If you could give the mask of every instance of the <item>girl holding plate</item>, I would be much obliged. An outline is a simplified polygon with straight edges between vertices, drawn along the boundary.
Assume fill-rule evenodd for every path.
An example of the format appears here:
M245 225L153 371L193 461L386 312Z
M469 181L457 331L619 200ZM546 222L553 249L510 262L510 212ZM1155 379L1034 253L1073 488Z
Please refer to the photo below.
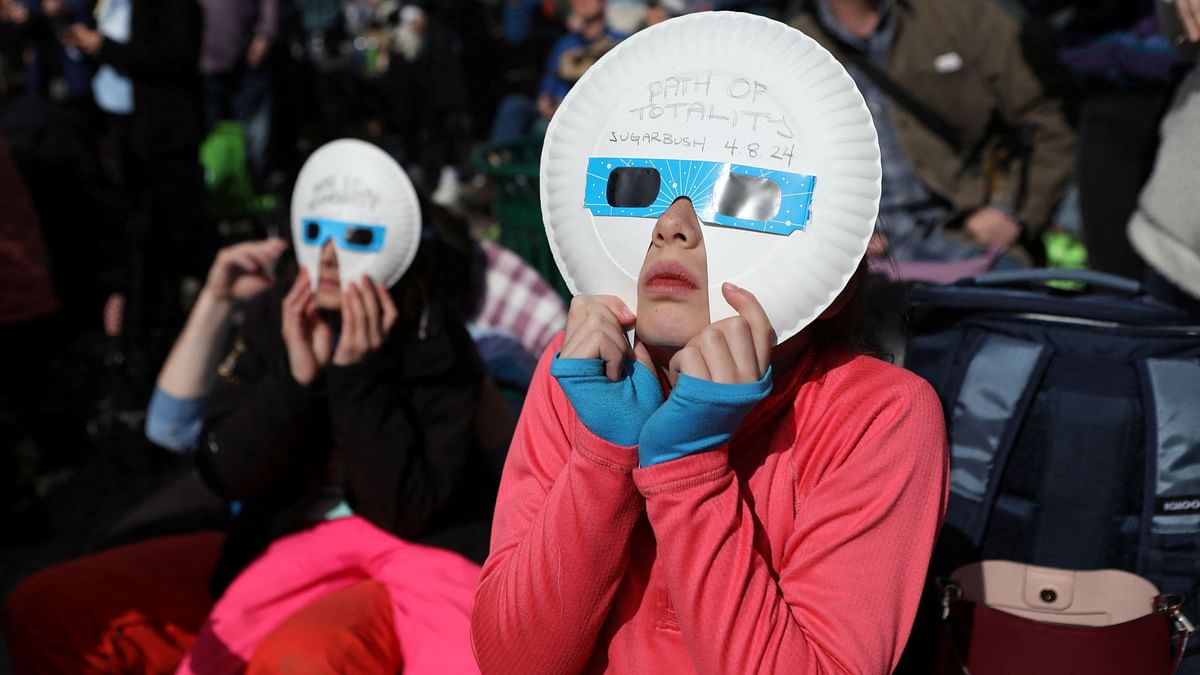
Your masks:
M471 638L483 673L662 672L735 673L890 673L904 648L946 502L948 464L943 412L931 386L910 373L857 351L843 329L846 317L861 305L861 263L878 211L881 173L875 127L846 71L808 37L777 22L744 14L705 13L674 19L637 34L606 55L572 90L550 126L542 159L542 205L553 252L575 294L565 332L542 356L504 469L488 557L474 605ZM634 124L637 135L704 138L703 147L620 142ZM674 100L662 94L667 78L706 82ZM686 115L690 108L729 111L729 116Z

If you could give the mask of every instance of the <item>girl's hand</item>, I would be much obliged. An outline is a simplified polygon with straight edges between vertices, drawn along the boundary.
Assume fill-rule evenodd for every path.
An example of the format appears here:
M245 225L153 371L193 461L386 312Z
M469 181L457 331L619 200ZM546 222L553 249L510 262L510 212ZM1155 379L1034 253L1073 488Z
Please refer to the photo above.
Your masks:
M1187 34L1189 40L1193 43L1200 42L1200 0L1175 0L1176 9Z
M564 359L603 359L607 377L614 382L620 379L625 360L633 354L625 331L634 324L635 318L624 302L615 296L599 295L592 296L580 295L573 299L569 308L564 341L558 357Z
M663 393L646 348L640 344L632 350L624 330L635 323L634 315L621 300L612 296L578 296L572 301L563 345L550 369L584 426L594 434L615 445L628 446L636 444L646 421L662 405ZM639 363L627 360L636 353Z
M274 268L280 257L287 248L287 242L277 237L258 241L245 242L223 248L218 253L210 269L204 289L218 300L243 301L266 289L274 282Z
M381 348L390 334L398 318L398 312L390 295L382 284L364 275L359 283L351 283L349 289L343 292L341 305L342 321L342 331L333 359L334 365L343 366L358 363Z
M673 388L667 400L646 422L639 437L639 462L644 468L719 447L727 443L748 415L771 392L770 357L776 339L768 318L760 303L750 292L726 282L722 289L725 298L739 315L713 323L692 340L672 358L667 376Z
M282 334L287 351L292 376L300 385L309 386L315 381L320 371L329 361L332 348L332 332L319 315L307 271L302 268L292 288L284 299L282 306Z
M672 386L676 384L680 373L699 379L721 384L739 384L757 382L763 378L769 365L776 338L767 314L753 294L730 283L725 283L721 289L726 300L739 314L711 324L674 355L669 364L668 379Z

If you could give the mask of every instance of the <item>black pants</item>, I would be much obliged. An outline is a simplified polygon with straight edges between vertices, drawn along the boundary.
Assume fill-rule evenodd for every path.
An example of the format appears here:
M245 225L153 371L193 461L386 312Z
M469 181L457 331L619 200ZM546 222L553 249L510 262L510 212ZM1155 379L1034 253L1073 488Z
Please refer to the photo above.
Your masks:
M132 133L131 119L121 116L108 116L114 149L118 156L120 179L129 215L122 233L123 243L120 263L123 268L126 308L122 331L126 354L144 370L155 371L186 316L179 292L183 278L190 276L203 281L216 249L216 233L209 227L204 216L204 185L197 147L165 148L146 148Z
M1136 207L1141 190L1152 170L1159 143L1159 124L1171 100L1171 92L1156 90L1101 90L1088 93L1082 103L1080 116L1078 170L1083 230L1091 268L1137 280L1143 275L1144 263L1131 246L1126 233L1128 222Z

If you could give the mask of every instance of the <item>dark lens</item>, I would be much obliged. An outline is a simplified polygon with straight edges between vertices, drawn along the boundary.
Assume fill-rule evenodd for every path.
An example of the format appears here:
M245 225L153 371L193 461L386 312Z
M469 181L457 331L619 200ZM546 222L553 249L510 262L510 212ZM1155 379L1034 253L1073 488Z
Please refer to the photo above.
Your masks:
M607 185L607 201L610 206L625 208L642 208L647 207L654 203L658 197L660 185L660 173L654 168L620 167L613 170L609 177Z
M350 228L346 234L346 240L347 244L362 247L370 247L374 241L374 231L364 228Z
M738 174L729 174L719 179L715 188L717 207L717 211L725 216L749 220L764 221L772 219L778 214L781 203L781 189L777 182L768 179Z
M321 233L321 227L319 223L312 221L308 221L305 226L305 238L307 242L315 242L319 237Z

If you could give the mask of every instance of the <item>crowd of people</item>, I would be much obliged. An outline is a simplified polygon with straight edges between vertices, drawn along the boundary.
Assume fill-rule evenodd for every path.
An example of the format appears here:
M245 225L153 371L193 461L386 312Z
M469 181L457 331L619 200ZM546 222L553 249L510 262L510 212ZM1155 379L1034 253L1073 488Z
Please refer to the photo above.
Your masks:
M876 356L893 348L884 325L906 286L1047 264L1050 232L1077 238L1093 269L1142 281L1150 294L1200 316L1200 224L1194 218L1200 0L606 0L0 0L0 448L0 545L11 554L57 535L46 504L69 498L104 437L131 438L96 421L119 412L166 481L64 559L27 577L3 576L5 644L15 673L278 672L302 662L321 672L636 672L690 660L698 672L890 672L900 661L947 496L946 428L940 404L924 381ZM701 292L721 255L697 195L680 192L653 214L634 304L605 291L560 298L536 266L493 242L495 185L470 158L473 150L540 141L572 90L594 63L650 27L714 8L775 19L801 31L842 64L866 105L879 148L880 193L864 249L802 332L773 324L775 300L727 283L710 299ZM872 613L842 602L869 586ZM864 475L876 480L870 494L850 486Z

